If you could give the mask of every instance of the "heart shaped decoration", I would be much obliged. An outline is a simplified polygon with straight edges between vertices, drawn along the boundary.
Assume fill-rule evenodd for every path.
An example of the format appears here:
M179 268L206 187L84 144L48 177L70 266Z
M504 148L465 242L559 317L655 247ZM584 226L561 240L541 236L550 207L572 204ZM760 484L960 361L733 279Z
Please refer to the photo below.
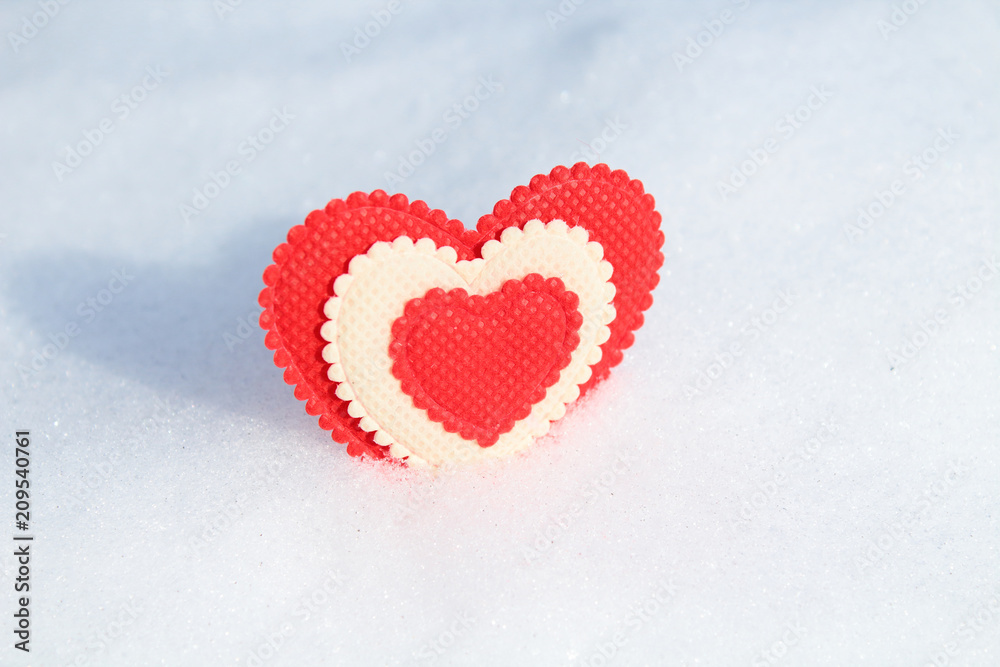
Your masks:
M578 333L583 318L578 311L579 298L557 278L544 279L538 274L530 274L522 280L508 280L501 289L485 296L469 295L462 287L446 292L440 288L431 289L424 297L411 300L393 326L389 354L394 360L393 375L400 380L401 391L411 397L415 406L425 410L431 420L444 424L445 430L487 448L531 413L531 407L545 397L547 389L558 381L561 370L569 364L581 338Z
M622 171L580 163L569 169L560 166L516 189L472 230L419 202L378 190L331 201L324 210L311 213L274 252L274 264L265 269L260 322L276 362L310 414L355 456L395 457L413 465L503 457L523 449L565 413L566 406L606 376L632 343L658 280L663 237L652 197Z
M352 259L347 273L337 278L323 312L329 319L321 328L329 379L337 384L336 396L348 402L348 413L360 418L359 426L397 458L419 465L502 457L524 449L566 411L564 406L579 397L579 386L590 379L615 316L612 271L599 244L589 242L587 230L558 221L530 221L522 229L510 228L483 247L480 259L459 261L453 247L437 247L431 240L400 237L392 243L378 242L365 254ZM470 323L478 313L483 332L473 332ZM502 318L496 316L506 301L510 307ZM488 323L480 316L487 311L497 321ZM462 299L457 291L479 297Z

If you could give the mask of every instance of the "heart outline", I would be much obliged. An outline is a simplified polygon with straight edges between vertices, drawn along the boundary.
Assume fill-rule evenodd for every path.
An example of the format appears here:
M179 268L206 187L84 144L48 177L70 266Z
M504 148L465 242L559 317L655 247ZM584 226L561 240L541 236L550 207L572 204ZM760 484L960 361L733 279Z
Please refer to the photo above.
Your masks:
M589 240L587 231L558 220L548 223L528 222L523 229L511 228L484 246L481 258L459 261L453 247L438 247L429 239L412 240L408 237L374 244L368 253L352 258L348 272L335 280L334 294L324 305L325 322L319 334L327 341L322 357L329 365L327 377L336 384L336 395L348 403L348 414L359 419L358 427L373 434L374 443L388 447L391 456L414 467L436 466L451 462L471 463L504 457L525 449L565 414L566 407L580 396L580 386L589 380L602 356L601 346L610 336L609 324L616 318L611 264L603 260L603 248ZM428 418L426 412L414 403L393 373L389 350L392 339L391 323L404 312L405 304L435 287L465 289L480 296L497 290L509 279L530 274L559 275L579 299L578 309L585 320L570 363L541 401L532 405L529 417L517 421L495 446L486 449L444 429L442 424Z
M652 303L652 291L658 283L664 237L653 197L644 191L642 183L621 170L612 171L605 163L591 166L581 162L570 168L560 166L532 178L527 186L516 186L509 197L496 203L492 212L481 217L474 231L420 200L410 202L404 194L389 195L380 190L353 193L344 200L336 198L288 231L287 242L279 244L263 276L265 286L257 299L263 309L258 322L266 330L265 345L274 351L274 360L297 399L305 401L306 414L319 417L319 427L330 431L333 439L346 444L349 455L385 459L389 449L376 443L347 412L347 403L336 396L334 386L326 377L321 352L324 343L319 334L324 299L331 293L333 280L344 273L351 258L364 252L376 241L389 241L401 233L430 238L455 249L461 259L476 259L487 242L499 237L503 230L537 218L543 222L561 217L586 228L594 240L603 244L614 268L614 283L627 307L614 303L622 315L612 325L612 335L602 346L605 355L581 391L589 390L623 359L622 351L634 343L634 331L644 323L643 313ZM628 207L624 220L576 216L572 206L580 206L586 216L610 202ZM328 260L318 255L325 248L336 256Z
M449 290L434 287L426 294L407 303L402 314L392 323L392 341L387 352L393 361L392 373L400 382L403 393L411 397L415 406L425 411L429 419L441 423L447 432L457 433L467 440L474 440L482 447L493 446L503 433L509 432L517 421L529 416L532 406L544 398L547 390L559 380L561 371L570 363L573 352L581 342L578 331L584 320L578 309L579 298L556 277L546 279L535 272L520 279L508 279L500 289L485 295L469 294L463 287ZM436 384L419 362L420 355L414 347L426 339L413 336L422 329L421 323L432 320L428 328L441 325L434 311L444 308L451 312L460 311L473 320L494 319L506 309L517 309L517 296L540 295L559 306L561 333L559 341L551 341L552 357L544 367L533 369L539 374L528 392L515 399L502 414L493 415L497 425L483 425L474 421L459 411L473 403L468 394L458 396L438 393L444 388L439 378ZM457 341L451 341L456 358L463 360L464 356ZM497 340L486 340L484 346L497 351ZM476 369L466 369L460 374L465 381ZM492 369L498 367L500 359L493 359ZM456 405L451 405L449 399L463 399ZM494 371L491 376L504 378ZM522 324L515 319L514 326ZM526 332L516 334L518 339Z

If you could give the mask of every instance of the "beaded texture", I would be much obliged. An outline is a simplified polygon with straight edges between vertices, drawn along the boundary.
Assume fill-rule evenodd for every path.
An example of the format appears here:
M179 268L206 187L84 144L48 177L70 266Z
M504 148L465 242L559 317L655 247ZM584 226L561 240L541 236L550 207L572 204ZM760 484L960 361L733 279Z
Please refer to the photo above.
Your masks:
M336 384L328 378L320 329L325 322L324 305L333 293L333 282L347 271L351 259L366 252L378 241L390 242L401 236L430 239L438 247L451 247L460 261L478 259L485 243L499 239L505 228L522 228L529 220L564 220L587 231L591 240L600 244L613 269L615 319L610 324L610 337L601 345L602 355L581 391L586 391L604 378L622 360L622 352L634 342L634 331L643 324L643 311L649 308L663 258L661 250L664 238L653 199L638 180L631 180L624 171L578 163L571 168L557 167L547 175L538 175L494 206L492 213L481 217L476 230L466 229L460 221L448 218L441 210L432 210L422 201L409 202L403 194L389 195L378 189L369 194L355 192L345 200L335 199L289 231L287 239L273 253L274 263L263 272L265 286L257 300L264 309L259 322L267 332L265 342L297 398L306 402L306 413L319 417L319 427L330 431L334 440L346 443L349 455L385 458L389 448L374 442L373 434L359 427L359 419L347 413L348 402L336 395Z
M376 445L389 446L390 456L414 467L469 464L512 456L546 433L580 394L580 386L589 380L602 355L600 347L611 335L607 325L615 319L611 264L603 260L603 250L582 227L569 227L563 220L549 222L529 221L523 229L507 228L499 239L484 244L480 259L459 261L453 247L437 248L431 240L401 237L390 243L378 242L365 254L352 259L347 273L337 278L323 312L329 319L321 328L329 379L337 384L336 396L349 402L347 410L363 431L373 432ZM506 312L493 329L516 328L519 336L508 345L516 350L486 349L477 345L431 352L425 344L414 350L445 366L439 369L428 363L419 380L427 383L431 394L415 392L412 374L406 373L409 393L404 390L392 352L402 329L392 327L415 299L425 299L432 290L461 290L469 295L511 303L512 291L505 297L502 290L511 280L528 282L531 290L520 290L517 312ZM551 359L552 350L539 348L550 333L538 327L553 322L514 322L533 318L532 308L554 305L546 299L532 304L528 292L544 291L563 300L562 309L576 335L562 338L563 350L569 352L569 363ZM543 372L544 389L524 383L528 378L509 378L504 404L483 395L508 383L496 384L495 370L508 364L507 354L523 364L528 376ZM469 321L447 311L455 305L454 299L442 310L432 303L432 312L450 324L435 331L458 344L455 327ZM491 403L502 423L490 423L488 415L466 408L460 415L431 400L429 396L453 408L467 401ZM480 383L469 377L436 378L461 371L455 358L461 355L464 368L482 366L476 374L493 380ZM541 276L559 276L559 282L543 287ZM460 428L459 419L467 425L476 417L472 430ZM528 412L508 421L510 412ZM564 367L553 373L552 363ZM574 296L563 296L562 286Z
M495 444L502 433L509 432L517 421L530 415L532 405L544 398L547 388L559 380L559 371L567 365L580 340L577 332L583 320L576 308L579 300L574 293L567 291L559 278L544 279L535 273L522 280L509 280L500 291L485 296L471 295L461 288L449 291L433 288L424 298L411 300L393 326L389 354L394 360L393 375L400 380L402 391L411 396L416 407L426 410L429 418L443 424L445 429L485 447Z

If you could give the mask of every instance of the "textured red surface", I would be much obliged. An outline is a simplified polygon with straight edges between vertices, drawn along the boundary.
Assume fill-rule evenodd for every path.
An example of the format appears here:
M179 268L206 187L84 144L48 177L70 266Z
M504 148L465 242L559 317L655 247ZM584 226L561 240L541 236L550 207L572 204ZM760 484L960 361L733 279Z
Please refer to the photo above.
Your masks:
M476 227L482 236L478 249L485 240L498 238L504 229L511 226L523 227L526 222L537 219L547 223L555 219L565 220L570 226L581 226L588 230L591 240L600 243L604 250L604 259L611 263L614 270L611 280L617 290L613 303L617 317L610 324L611 336L602 346L603 358L593 369L593 376L580 390L584 393L607 376L611 368L621 362L624 350L634 343L634 331L643 325L643 312L652 305L652 291L659 282L658 270L663 264L662 248L664 236L660 228L661 216L654 208L654 197L645 193L641 181L633 180L622 170L611 171L604 163L589 168L585 163L578 163L571 169L556 167L547 175L535 175L527 186L514 188L510 198L495 204L493 213L481 217Z
M631 180L624 171L579 163L570 168L556 167L547 175L536 175L527 186L518 186L471 230L421 201L410 202L403 194L390 196L378 189L370 194L356 192L345 200L335 199L289 231L288 241L275 248L272 265L264 271L265 286L258 300L265 310L260 317L267 347L275 351L274 359L297 398L306 401L306 413L319 417L319 426L332 432L333 439L346 443L349 454L383 458L388 450L374 443L372 435L358 428L358 420L347 415L346 403L337 397L321 355L325 342L318 333L324 321L323 306L332 294L333 280L346 271L350 258L366 252L376 241L391 241L403 234L415 239L426 237L455 249L460 259L474 259L485 241L498 238L504 229L538 218L545 223L557 218L589 230L591 240L601 243L614 272L616 319L610 324L611 336L602 346L603 358L593 368L593 377L581 389L585 391L608 375L634 340L633 331L643 324L643 311L650 306L663 256L660 250L664 239L653 199L638 180Z
M403 392L412 397L415 407L427 411L429 419L441 423L446 430L485 447L493 445L520 420L529 415L533 405L545 397L547 388L556 383L580 341L578 332L582 322L577 295L567 290L560 279L530 274L522 280L508 280L499 291L484 296L470 295L464 290L431 289L424 297L411 300L405 307L404 314L393 323L389 354L394 360L392 372L400 381Z

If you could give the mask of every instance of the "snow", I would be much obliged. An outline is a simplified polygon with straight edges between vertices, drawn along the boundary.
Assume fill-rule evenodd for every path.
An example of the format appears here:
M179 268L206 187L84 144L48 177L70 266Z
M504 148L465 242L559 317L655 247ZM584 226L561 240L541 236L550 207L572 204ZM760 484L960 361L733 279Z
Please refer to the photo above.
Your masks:
M16 564L9 541L0 560L3 665L994 665L1000 663L1000 454L1000 298L998 200L1000 13L989 1L917 2L514 2L402 4L234 2L227 12L211 0L129 3L4 2L0 113L0 333L4 454L0 470L0 505L14 514L13 431L30 428L32 440L31 654L12 648ZM666 264L645 326L612 377L525 455L504 464L434 478L351 459L294 399L254 323L262 272L287 230L329 199L376 187L439 126L448 136L397 188L471 224L516 185L587 152L645 182L664 217ZM52 167L105 120L112 130L68 173ZM454 129L443 116L482 84L497 87ZM349 62L342 49L375 18L387 23ZM214 178L219 192L196 216L181 213ZM283 127L261 151L242 143L271 124ZM55 14L34 31L23 25L46 7ZM878 213L855 230L861 207Z

